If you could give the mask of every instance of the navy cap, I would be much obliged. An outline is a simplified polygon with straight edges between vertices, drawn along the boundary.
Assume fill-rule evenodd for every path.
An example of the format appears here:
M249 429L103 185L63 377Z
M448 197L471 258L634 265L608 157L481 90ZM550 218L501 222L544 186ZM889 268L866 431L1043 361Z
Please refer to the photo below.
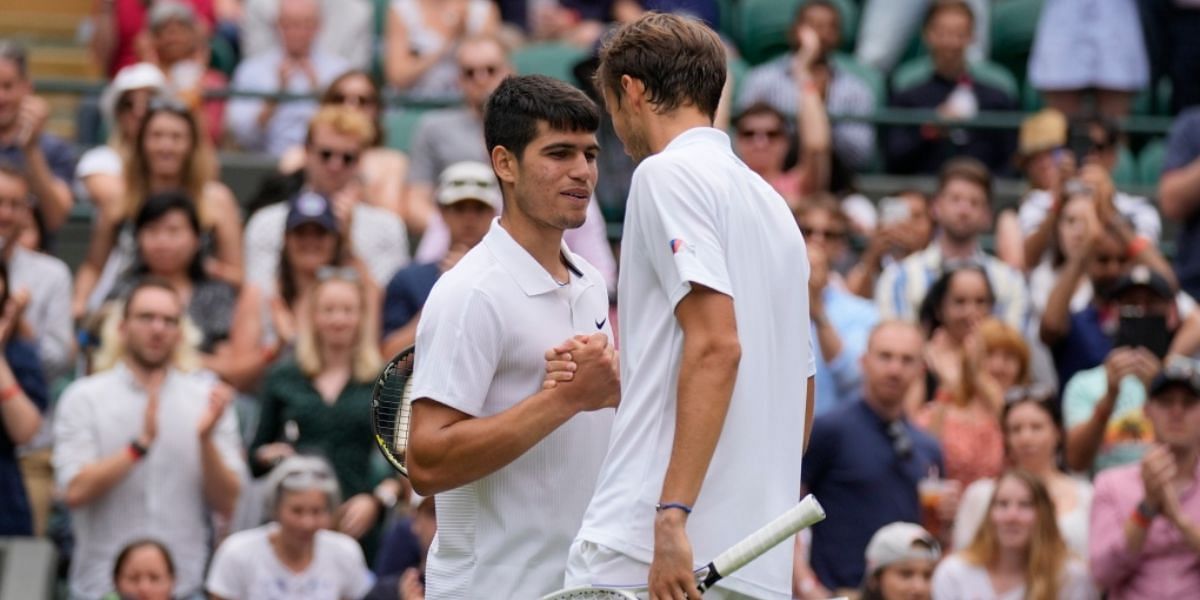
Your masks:
M318 224L330 231L336 231L338 227L338 222L332 211L331 203L323 196L311 191L304 191L290 202L286 223L286 230L291 231L305 224L312 223Z
M1135 266L1126 274L1119 279L1108 291L1106 295L1109 299L1114 299L1128 290L1140 287L1147 288L1165 300L1170 300L1174 298L1174 294L1169 283L1162 275L1145 265L1139 265Z
M1163 368L1153 380L1148 390L1148 396L1153 397L1159 395L1166 389L1176 385L1188 388L1192 394L1200 396L1200 363L1184 356L1174 355L1166 360Z

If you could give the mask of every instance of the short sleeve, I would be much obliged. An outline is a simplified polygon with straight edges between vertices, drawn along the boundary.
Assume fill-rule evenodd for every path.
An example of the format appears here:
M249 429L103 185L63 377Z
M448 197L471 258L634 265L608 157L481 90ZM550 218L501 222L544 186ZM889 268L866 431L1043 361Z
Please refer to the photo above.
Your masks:
M1021 202L1018 211L1018 222L1022 235L1027 237L1033 234L1047 217L1052 199L1048 193L1040 190L1034 190L1029 192Z
M693 282L733 297L720 228L718 206L712 190L698 184L698 178L679 164L649 160L636 171L631 195L639 196L640 204L635 214L644 230L643 238L650 247L644 248L661 286L673 307L689 293Z
M836 442L837 436L833 426L827 417L818 417L814 421L808 446L803 456L801 472L802 484L811 492L820 489L821 483L836 453Z
M92 424L93 420L86 390L79 384L75 384L65 390L58 402L53 427L54 442L52 460L57 488L61 491L65 490L71 481L83 467L99 458L99 447Z
M217 449L226 467L236 473L241 481L245 482L248 478L248 471L242 448L242 441L235 406L231 403L222 414L218 421L216 429L212 435Z
M413 397L430 399L475 417L483 416L483 407L500 359L502 328L499 313L485 294L478 290L468 290L456 285L439 285L449 282L444 278L435 288L428 301L417 329Z
M361 598L371 591L374 584L374 578L367 566L363 553L357 542L347 536L337 538L339 570L341 575L340 586L340 598Z
M242 568L251 562L239 551L242 547L243 536L255 532L251 530L242 534L236 534L230 537L215 550L205 585L206 591L210 594L229 599L241 598L245 596L248 590L247 572Z
M1063 411L1063 427L1068 430L1090 419L1099 399L1107 390L1107 376L1096 377L1091 370L1080 372L1071 377L1064 388L1062 401Z
M86 152L78 162L75 173L76 178L81 179L94 175L103 174L117 176L122 176L122 162L118 154L106 146L99 146Z

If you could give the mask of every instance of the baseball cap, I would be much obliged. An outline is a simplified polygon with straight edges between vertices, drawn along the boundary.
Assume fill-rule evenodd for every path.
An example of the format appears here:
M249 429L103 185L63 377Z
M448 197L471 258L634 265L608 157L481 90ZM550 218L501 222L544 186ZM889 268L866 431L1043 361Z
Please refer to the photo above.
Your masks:
M1108 299L1114 299L1128 290L1138 287L1144 287L1149 289L1165 300L1170 300L1174 298L1174 294L1169 283L1163 276L1147 266L1139 264L1135 266L1126 274L1119 279L1108 291L1107 295Z
M1067 144L1068 125L1067 118L1059 111L1048 107L1028 117L1021 123L1019 131L1019 156L1027 157L1038 152L1061 147Z
M115 118L116 105L122 95L127 92L139 89L151 89L160 94L167 86L166 78L160 69L151 63L142 62L123 67L116 75L108 87L104 90L101 100L101 109L106 120L110 122Z
M866 549L867 573L873 573L882 568L901 561L912 559L926 559L936 562L941 556L940 546L930 533L918 525L905 522L895 522L880 528L872 537Z
M1196 361L1180 355L1174 355L1167 358L1162 369L1154 378L1148 390L1148 396L1153 397L1158 395L1166 389L1172 386L1178 385L1186 387L1195 395L1200 396L1200 364Z
M286 222L286 230L291 231L303 225L310 223L318 224L330 231L336 231L338 227L338 222L332 211L331 203L323 196L313 191L304 191L293 200L290 204Z
M451 165L443 170L439 178L437 200L440 205L447 206L466 200L477 200L499 211L502 200L496 177L490 166L480 162L465 161Z
M197 14L191 5L177 0L159 0L154 3L147 16L147 22L152 31L170 22L178 21L190 24L197 22Z

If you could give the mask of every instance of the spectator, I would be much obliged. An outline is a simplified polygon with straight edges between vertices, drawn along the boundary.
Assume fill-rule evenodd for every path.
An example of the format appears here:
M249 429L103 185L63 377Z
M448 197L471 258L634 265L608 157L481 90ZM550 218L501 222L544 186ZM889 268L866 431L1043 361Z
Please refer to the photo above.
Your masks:
M388 12L385 46L385 75L389 85L416 98L433 99L459 99L464 91L458 86L461 80L456 72L455 52L468 36L496 34L500 21L498 7L486 0L391 0Z
M810 310L813 332L819 351L813 355L816 362L814 413L819 415L856 400L862 384L860 362L871 331L879 321L878 311L873 304L846 291L834 267L834 261L839 253L845 252L848 224L835 199L827 195L817 197L796 211L797 222L806 242L811 269L809 278Z
M1041 11L1029 61L1029 82L1045 97L1047 104L1067 115L1078 115L1083 107L1084 97L1090 91L1095 91L1095 103L1100 113L1110 118L1122 118L1129 114L1134 94L1149 84L1149 66L1137 3L1133 0L1094 2L1090 0L1048 0Z
M901 57L905 56L905 50L920 27L922 16L936 0L867 0L863 5L855 53L857 60L863 64L883 73L890 72ZM987 57L990 50L990 10L986 0L966 0L972 12L974 24L972 35L966 51L968 60L975 62Z
M715 31L720 25L720 6L716 0L613 0L613 19L618 23L624 24L635 21L648 11L668 12L687 15L699 19Z
M909 404L915 422L939 441L945 460L945 476L965 487L978 478L997 476L1003 467L1003 444L998 417L1003 401L1003 392L984 366L987 356L978 334L979 324L991 314L995 301L984 270L979 266L969 265L949 269L930 289L921 308L921 322L929 337L925 347L926 377L925 395L933 401L926 404L920 396L921 386L911 387Z
M29 300L27 293L14 291L9 285L7 268L0 262L0 342L3 346L3 352L0 356L0 536L34 536L33 515L16 454L16 447L32 440L42 423L41 414L47 409L48 393L35 345L16 334L21 325L21 314ZM25 202L23 198L0 197L4 204ZM6 193L1 187L0 194Z
M1068 475L1061 470L1057 463L1064 436L1052 398L1028 389L1016 389L1009 392L1017 394L1005 407L1002 419L1007 457L1010 465L1034 475L1045 487L1053 501L1058 529L1068 548L1076 556L1083 557L1087 555L1088 523L1093 494L1092 486L1086 479ZM990 478L977 480L964 491L953 529L954 548L967 548L986 517L988 504L995 492L996 480Z
M94 2L91 21L93 28L90 46L94 59L104 73L110 77L129 65L148 60L152 52L146 29L148 15L153 3L145 0L113 0ZM200 18L205 37L214 29L216 19L215 0L187 0Z
M897 522L883 527L873 535L866 549L867 574L861 589L860 600L931 600L931 581L934 569L941 555L940 546L933 536L919 526L911 523Z
M1070 600L1091 600L1099 598L1082 561L1072 556L1058 529L1053 502L1043 482L1032 474L1018 469L1007 471L999 478L988 505L986 518L968 546L945 559L934 572L932 598L950 600L967 597L992 599L1009 598L1026 598Z
M152 52L148 58L167 76L167 88L175 97L195 111L203 115L201 122L211 143L218 146L222 141L226 100L222 98L203 98L206 93L225 90L229 84L224 73L209 67L209 46L206 34L194 9L187 3L180 0L157 0L149 12L149 39Z
M396 214L368 203L364 198L366 191L358 179L358 164L376 132L370 121L358 111L344 106L326 106L314 115L308 125L308 133L304 141L305 157L303 174L304 188L296 198L313 192L330 203L340 229L350 242L355 254L365 260L373 285L389 281L393 274L408 262L408 243L404 226ZM289 207L290 198L259 209L253 214L246 225L246 259L248 280L263 289L268 288L277 269Z
M952 261L970 261L983 266L995 296L995 314L1011 326L1023 332L1029 313L1028 294L1022 274L998 259L985 254L979 244L979 238L991 228L991 177L986 167L974 159L963 158L950 161L942 168L932 206L933 219L938 226L938 234L927 248L885 268L876 284L875 300L884 318L916 319L918 309L932 284L944 272L946 263Z
M975 14L963 0L935 0L927 13L924 25L924 40L933 64L933 72L929 79L904 90L895 90L889 105L898 108L919 108L937 110L938 120L915 127L894 127L887 135L886 152L889 168L896 173L935 174L945 162L955 156L969 156L977 159L994 171L1005 172L1013 154L1013 139L1009 132L1001 130L972 130L959 127L955 122L973 119L979 111L1017 109L1016 100L1003 91L973 79L968 69L966 50L971 41Z
M867 237L866 246L855 264L846 275L846 287L861 298L873 299L877 278L886 267L928 247L932 240L934 225L930 212L930 199L918 190L905 190L894 196L881 199L878 225Z
M182 371L173 364L184 350L179 327L184 313L181 297L166 281L148 279L130 292L119 328L121 359L113 369L76 380L59 399L55 423L54 468L60 492L69 509L75 542L69 581L72 596L98 597L109 591L111 568L118 550L131 540L152 532L159 535L177 561L176 595L193 594L199 592L208 554L210 510L229 518L235 505L245 471L235 413L226 410L233 394L205 374Z
M1200 108L1193 108L1179 115L1171 127L1158 191L1163 217L1181 224L1176 245L1175 269L1183 289L1193 297L1200 297Z
M206 584L207 590L213 600L248 600L273 597L358 599L371 589L371 576L361 551L351 537L328 529L340 500L339 487L328 464L316 457L294 456L284 460L270 476L267 505L274 522L230 535L216 551Z
M989 318L982 321L977 327L977 337L983 353L980 368L995 384L1002 397L997 407L1008 398L1011 392L1021 387L1030 385L1031 374L1031 351L1024 338L1023 334L995 318Z
M1025 176L1030 188L1022 197L1018 211L1018 231L998 231L997 245L1017 246L1022 270L1033 270L1045 261L1054 229L1052 223L1042 226L1050 209L1054 208L1054 216L1061 212L1062 205L1055 198L1061 198L1063 184L1074 176L1076 170L1075 157L1068 150L1068 124L1065 116L1055 109L1047 108L1025 118L1019 128L1016 166ZM1016 235L1016 240L1007 239Z
M321 10L317 0L290 0L280 4L277 21L280 44L278 48L243 61L234 73L232 88L236 90L277 94L317 94L335 78L350 68L342 59L325 53L315 47L315 39L321 27ZM315 102L305 99L285 100L242 97L231 101L226 112L226 128L243 149L267 152L276 157L280 156L288 149L302 143L307 124L317 110Z
M172 600L173 596L172 592L175 582L175 567L168 549L162 543L149 539L130 542L117 555L113 570L113 583L116 591L106 596L101 600Z
M423 600L424 588L423 583L426 558L437 530L436 510L433 496L420 499L410 517L396 521L385 536L375 563L375 572L379 579L368 600L391 600L396 597L396 588L400 589L400 597L404 600Z
M1095 498L1091 515L1090 563L1093 574L1112 600L1191 597L1200 592L1200 576L1194 568L1200 544L1200 499L1195 492L1200 451L1200 370L1193 360L1172 356L1150 386L1149 400L1142 409L1152 425L1156 442L1138 463L1113 468L1097 476Z
M13 41L0 38L0 160L16 166L25 176L29 192L36 201L35 209L46 232L55 233L66 221L74 202L67 182L71 181L75 168L75 159L70 146L58 137L44 132L51 108L44 98L33 95L32 82L29 78L27 55L25 48Z
M913 325L894 321L881 323L873 331L862 359L864 383L862 399L815 418L810 445L803 461L802 476L806 489L823 500L829 517L813 527L810 565L797 565L800 580L832 590L855 587L863 581L866 568L863 554L873 533L886 524L898 521L916 522L922 519L917 490L918 482L933 468L943 472L942 454L936 442L904 418L904 393L921 375L922 334ZM956 507L952 491L941 501L941 516L948 524Z
M90 201L97 210L103 212L121 204L125 193L124 176L124 159L135 145L139 130L152 101L166 90L167 82L161 71L152 63L136 63L120 70L100 98L100 109L110 133L107 144L91 148L82 155L75 169L76 193L79 197Z
M406 224L410 219L410 207L404 200L403 189L409 165L408 159L402 152L384 146L384 127L381 121L383 108L381 92L374 80L364 71L354 70L345 73L334 79L321 97L321 106L342 106L359 111L370 120L374 128L374 134L370 147L364 151L358 164L358 173L365 188L364 202L395 212ZM305 149L300 145L288 150L280 160L280 172L293 173L304 168Z
M428 211L426 218L409 226L423 235L415 257L418 263L439 262L449 248L449 241L445 226L432 210L435 205L433 194L438 176L450 165L465 161L492 163L483 136L483 109L487 99L505 77L512 73L507 50L498 38L491 36L467 38L458 48L457 57L466 107L432 112L422 118L417 127L411 152L412 164L410 188L406 191L406 200L413 212ZM615 291L616 263L608 243L606 226L597 202L593 199L588 208L588 219L581 228L567 230L565 239L572 250L583 257L603 274L610 292Z
M438 278L456 265L458 261L486 235L502 204L500 189L490 165L474 162L465 162L452 165L442 173L437 197L442 217L450 236L450 249L439 262L411 265L399 271L386 286L383 312L383 354L393 356L414 343L417 323L423 306Z
M739 113L760 102L765 102L784 115L804 115L809 112L805 99L811 97L834 117L870 115L875 111L877 100L868 84L857 75L838 66L832 57L841 44L841 15L834 3L827 0L815 0L801 4L788 31L792 52L774 59L752 69L745 77L737 102ZM840 164L853 171L865 169L872 158L875 145L875 129L868 123L841 121L832 127L832 150ZM829 125L825 124L825 142L829 141ZM806 28L813 32L807 39L803 33Z
M298 452L318 453L329 460L348 499L334 509L334 528L362 542L369 558L377 547L384 505L372 495L383 479L377 470L364 468L375 455L370 419L371 390L382 364L377 345L378 306L354 269L327 267L318 271L316 284L310 288L304 312L297 313L298 333L294 355L280 360L269 370L260 392L261 414L249 451L252 472L256 475L266 474L279 460ZM388 504L395 504L395 489Z
M354 69L366 69L371 68L375 42L373 2L365 0L320 0L322 24L316 39L316 48L321 54L339 57ZM242 0L244 4L244 16L241 22L240 39L242 56L247 59L259 56L279 49L280 42L277 36L276 25L280 6L285 0Z
M150 105L124 168L124 201L99 213L93 224L86 258L76 274L76 287L72 305L73 316L79 318L96 309L108 295L117 277L128 269L136 254L133 223L145 200L152 193L180 190L187 194L195 205L208 240L206 244L212 255L205 258L204 267L209 276L239 286L243 275L241 248L241 219L238 204L229 188L217 180L213 151L205 139L197 116L186 107L171 100L160 99Z
M736 134L734 149L750 169L762 176L788 203L794 211L812 194L828 188L830 162L827 147L823 150L819 135L793 135L791 124L784 115L766 103L756 103L748 107L732 121ZM828 132L828 121L821 106L808 106L811 119L806 123ZM796 139L800 139L799 161L787 169L787 160ZM819 103L819 98L809 95L806 100Z
M560 41L582 48L594 47L600 39L608 23L612 20L614 0L558 0L554 2L543 2L535 4L531 7L530 23L530 37L537 41Z

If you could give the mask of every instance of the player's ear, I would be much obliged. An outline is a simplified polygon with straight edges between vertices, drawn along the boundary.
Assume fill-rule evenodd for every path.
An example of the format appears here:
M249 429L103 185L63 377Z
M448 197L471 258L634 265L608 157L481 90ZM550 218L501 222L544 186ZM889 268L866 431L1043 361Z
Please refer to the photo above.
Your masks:
M645 99L645 83L626 74L621 76L620 84L622 89L622 95L627 98L631 106L639 104Z
M517 178L518 168L517 159L516 155L503 146L497 146L493 148L491 155L492 166L500 182L505 183L514 184Z

